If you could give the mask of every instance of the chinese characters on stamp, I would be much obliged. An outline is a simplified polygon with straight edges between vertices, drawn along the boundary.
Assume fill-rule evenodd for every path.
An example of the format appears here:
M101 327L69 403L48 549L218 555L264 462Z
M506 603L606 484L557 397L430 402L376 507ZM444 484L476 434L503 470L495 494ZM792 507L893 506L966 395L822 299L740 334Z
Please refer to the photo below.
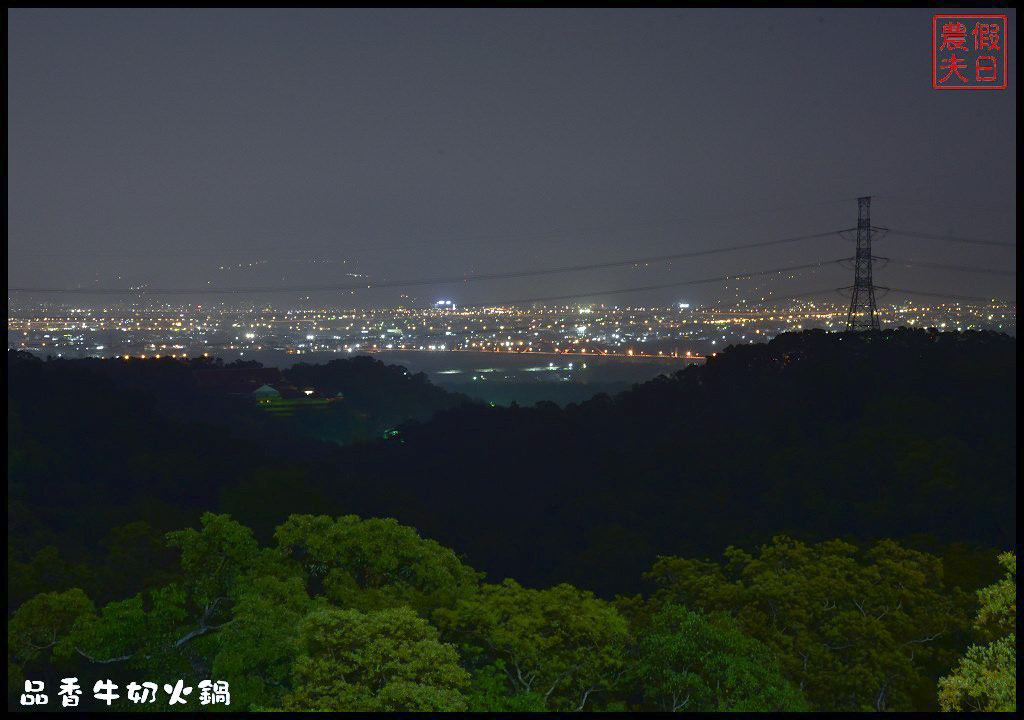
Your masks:
M1007 56L1006 49L1007 19L1005 15L934 15L932 26L932 55L933 89L1005 89L1007 85Z

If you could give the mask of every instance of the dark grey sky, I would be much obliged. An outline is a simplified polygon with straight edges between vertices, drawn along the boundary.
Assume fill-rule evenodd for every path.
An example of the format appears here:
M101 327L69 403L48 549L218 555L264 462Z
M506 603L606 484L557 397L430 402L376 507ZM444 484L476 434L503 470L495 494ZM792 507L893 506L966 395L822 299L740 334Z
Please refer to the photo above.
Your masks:
M377 280L451 276L602 262L782 238L853 226L858 195L874 195L873 222L895 228L1016 243L1016 15L1009 15L1009 89L1002 91L935 92L930 83L931 10L668 10L210 10L10 10L8 17L9 282L12 286L173 287L285 286L352 282L351 272ZM834 238L664 264L406 290L420 304L445 296L464 303L570 294L781 267L852 255L852 244ZM1012 269L1016 249L893 238L878 242L876 253L899 258ZM877 281L890 286L1013 298L1016 278L890 267L876 271ZM834 267L756 283L782 294L851 284L853 271ZM615 297L616 302L714 301L735 293L721 283ZM393 304L400 292L381 289L354 294L317 293L312 298L347 305ZM291 293L263 298L286 304L311 293Z

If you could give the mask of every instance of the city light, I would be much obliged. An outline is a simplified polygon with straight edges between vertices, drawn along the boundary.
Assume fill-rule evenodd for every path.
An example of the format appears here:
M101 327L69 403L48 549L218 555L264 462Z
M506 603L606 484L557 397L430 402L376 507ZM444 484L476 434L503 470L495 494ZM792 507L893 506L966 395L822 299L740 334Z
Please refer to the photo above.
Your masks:
M65 357L86 357L107 351L123 357L160 356L160 350L173 350L173 357L265 357L265 353L330 355L335 354L409 352L473 352L637 358L670 358L699 359L729 345L765 341L781 333L810 329L844 330L848 308L844 301L795 301L787 305L756 307L746 304L704 306L674 313L689 303L658 307L548 305L529 307L490 306L456 309L451 299L426 308L276 309L266 307L169 305L88 309L43 304L9 308L9 347L43 356L59 352ZM1003 303L917 302L902 300L896 305L878 308L882 328L908 327L1015 332L1016 305ZM590 318L584 325L577 320L584 311Z

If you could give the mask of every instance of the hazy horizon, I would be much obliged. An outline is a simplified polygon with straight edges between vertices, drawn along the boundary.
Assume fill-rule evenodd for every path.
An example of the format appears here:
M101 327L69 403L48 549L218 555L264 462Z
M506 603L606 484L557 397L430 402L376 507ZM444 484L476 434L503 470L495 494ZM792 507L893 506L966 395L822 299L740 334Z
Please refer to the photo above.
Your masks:
M433 279L568 267L690 252L827 232L856 225L856 197L871 195L874 224L918 232L1015 243L1016 77L1005 91L949 93L932 90L928 70L932 8L889 10L617 9L611 10L10 10L8 18L8 283L14 288L282 288ZM426 305L448 296L462 305L643 287L827 261L854 254L851 241L830 237L747 251L567 273L388 289L162 297L156 300L294 302L360 306ZM875 270L879 285L1012 300L1015 277L892 266ZM1015 267L1015 249L891 236L875 243L878 256L1000 269ZM740 292L798 293L852 284L851 270L831 265L743 281ZM588 298L641 304L726 301L736 293L735 281ZM97 306L109 296L37 296ZM1015 68L1016 33L1009 32L1009 61Z

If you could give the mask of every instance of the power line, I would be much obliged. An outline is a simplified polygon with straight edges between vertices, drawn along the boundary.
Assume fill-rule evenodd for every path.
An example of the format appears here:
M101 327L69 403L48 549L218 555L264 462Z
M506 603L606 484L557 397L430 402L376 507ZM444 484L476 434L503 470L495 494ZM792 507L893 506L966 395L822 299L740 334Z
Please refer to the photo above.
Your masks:
M893 204L900 205L913 205L940 209L947 212L1000 213L1006 214L1015 212L1015 207L1011 205L1003 206L989 206L965 203L961 200L954 200L947 203L900 199L887 195L874 195L875 198L894 201Z
M498 302L469 304L462 307L481 307L524 304L610 295L624 294L652 290L671 288L722 281L731 279L753 277L798 270L820 267L832 264L838 264L841 260L829 260L801 265L752 272L738 273L722 276L638 287L623 288L565 295L508 300Z
M692 220L717 220L721 218L731 219L820 207L846 202L848 198L773 207L767 209L739 211L734 209L719 213L689 213L684 217L668 218L662 221L647 221L611 224L588 228L579 228L539 234L498 234L440 238L421 238L399 243L370 240L375 248L402 249L422 246L428 242L432 247L456 247L491 242L524 242L534 240L555 240L578 236L592 236L601 233L615 233L640 228L667 229ZM254 248L250 246L226 249L222 251L188 251L169 253L109 252L70 251L62 252L24 251L18 248L10 249L9 254L36 257L148 257L156 258L193 256L218 257L241 254L271 255L281 253L291 254L296 252L319 253L336 248L312 247L301 247L291 245L268 248Z
M920 239L928 239L949 242L986 245L1004 247L1017 247L1014 243L984 239L956 237L900 230L889 228L882 228L891 234Z
M10 288L8 292L19 293L110 294L218 294L325 291L340 291L379 288L394 288L459 283L549 275L661 262L778 245L828 237L841 231L828 232L732 246L658 256L534 270L513 271L477 275L339 285L333 285L277 287L168 289L58 288Z
M942 298L955 299L969 301L978 301L988 303L999 303L1007 305L1016 305L1016 302L1009 302L988 297L973 296L948 293L938 293L915 290L902 289L886 287L886 291L912 295L918 295Z
M1016 276L1016 271L999 270L970 266L951 265L890 258L877 258L887 260L892 263L909 267L913 267L954 271L1005 276Z
M756 302L747 303L748 306L753 307L761 305L818 295L831 294L839 291L835 287L781 296L773 296L769 298L765 298Z

